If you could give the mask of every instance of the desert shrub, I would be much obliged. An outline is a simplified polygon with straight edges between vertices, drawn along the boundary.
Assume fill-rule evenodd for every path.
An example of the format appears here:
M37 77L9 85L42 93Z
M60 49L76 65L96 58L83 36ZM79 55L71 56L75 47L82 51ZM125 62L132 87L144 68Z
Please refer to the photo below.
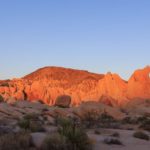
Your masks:
M140 126L138 127L141 128L150 132L150 119L146 119L142 121Z
M145 140L149 140L149 136L145 133L140 131L136 132L132 135L136 138L142 139Z
M88 121L97 121L99 119L99 115L100 116L98 112L94 110L90 110L92 111L89 111L84 114L84 118Z
M125 117L122 121L123 124L137 124L137 118L134 118L134 119L130 117Z
M4 99L2 95L0 95L0 102L4 102Z
M93 110L94 111L90 111L85 113L83 118L82 120L82 124L86 126L88 128L95 127L110 128L119 128L119 122L118 122L111 116L106 112L105 112L101 114L100 115L97 111Z
M43 143L41 147L41 150L69 150L68 144L67 143L66 138L58 134L54 135L51 135L46 138Z
M94 111L87 112L84 117L85 120L84 120L86 124L87 127L90 128L96 125L97 124L98 124L100 116L97 112L93 110Z
M105 113L102 113L100 117L100 121L105 122L111 122L115 121L113 117L108 114L109 113L103 112Z
M57 120L58 126L60 126L62 128L67 128L68 126L72 126L73 125L73 121L69 118L58 117Z
M30 121L30 124L29 129L33 132L44 132L45 131L43 127L41 122L39 121Z
M29 130L33 132L43 132L44 130L43 125L42 127L42 123L38 118L37 114L27 114L29 115L25 115L18 123L18 125L22 128L26 130Z
M97 111L93 110L89 111L83 114L85 115L82 117L82 121L84 125L86 125L87 128L90 128L98 124L100 117L99 113Z
M18 123L18 125L22 128L26 130L30 128L30 121L27 119L21 119Z
M81 128L76 126L76 122L72 121L74 120L66 119L61 119L59 122L60 127L59 128L59 134L62 136L66 137L67 141L68 144L69 142L69 150L91 150L92 148L92 146L88 137L85 131Z
M100 130L95 129L94 132L95 134L100 135L101 134Z
M118 120L116 120L106 112L105 112L103 113L102 113L99 119L99 127L106 128L119 128L119 124L120 126L119 122L116 121Z
M24 131L22 132L20 132L16 134L5 134L2 136L0 136L0 150L28 150L30 148L31 144L31 137L29 133Z
M120 137L120 134L117 132L115 132L110 136L115 137Z
M104 143L110 145L123 145L121 141L115 138L111 138L109 137L104 139Z
M141 124L148 120L149 120L149 116L148 118L145 114L144 116L136 117L133 118L128 116L129 117L124 118L122 121L123 124L135 124L138 125L136 124Z
M148 117L144 116L139 117L137 119L137 123L142 123L148 120Z

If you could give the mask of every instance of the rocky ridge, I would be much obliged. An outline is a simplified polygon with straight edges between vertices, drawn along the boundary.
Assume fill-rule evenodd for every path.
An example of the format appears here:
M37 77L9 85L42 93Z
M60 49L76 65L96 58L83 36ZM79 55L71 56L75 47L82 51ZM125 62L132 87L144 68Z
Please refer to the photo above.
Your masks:
M148 66L143 69L136 70L128 81L123 80L120 76L116 74L108 73L106 75L102 74L97 74L86 71L56 67L48 67L42 68L20 79L6 80L0 80L0 93L6 101L10 102L14 100L24 100L35 101L40 100L44 103L50 105L54 105L56 100L58 96L65 95L69 95L72 100L72 105L78 105L83 102L90 101L100 101L106 104L113 106L121 106L126 104L129 102L139 99L150 99L150 66Z

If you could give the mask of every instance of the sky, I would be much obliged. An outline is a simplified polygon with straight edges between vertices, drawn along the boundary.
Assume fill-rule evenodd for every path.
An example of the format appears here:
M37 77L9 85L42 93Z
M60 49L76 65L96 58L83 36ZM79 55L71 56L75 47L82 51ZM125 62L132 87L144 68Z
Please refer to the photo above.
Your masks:
M0 79L14 78L18 78L36 70L37 69L46 66L59 66L86 70L98 73L105 73L109 72L118 73L122 78L127 80L131 75L135 69L142 68L150 64L150 0L0 0Z

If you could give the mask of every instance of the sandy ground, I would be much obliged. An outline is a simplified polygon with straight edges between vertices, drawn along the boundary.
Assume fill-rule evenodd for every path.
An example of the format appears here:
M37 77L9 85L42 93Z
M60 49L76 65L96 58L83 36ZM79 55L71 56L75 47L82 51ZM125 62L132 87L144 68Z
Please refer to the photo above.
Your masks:
M93 142L94 144L94 150L150 150L150 141L148 141L140 139L135 138L132 136L135 131L127 130L110 129L100 129L101 134L99 135L95 134L93 129L88 131L88 135ZM113 133L116 132L117 132L121 135L120 136L118 139L124 144L120 146L121 145L108 145L103 143L104 138L108 137ZM150 136L150 133L148 133L149 134Z

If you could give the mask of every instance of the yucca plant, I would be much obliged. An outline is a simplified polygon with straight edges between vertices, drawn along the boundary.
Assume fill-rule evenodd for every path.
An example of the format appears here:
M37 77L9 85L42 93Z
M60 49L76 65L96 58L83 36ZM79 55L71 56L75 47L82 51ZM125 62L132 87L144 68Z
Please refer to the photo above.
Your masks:
M38 118L38 115L36 114L28 114L24 116L18 123L18 125L22 128L26 130L29 130L33 132L43 132L44 130L43 126L42 125L42 124Z
M59 122L60 128L59 126L59 131L60 135L64 136L64 138L65 136L68 142L66 143L69 143L69 149L72 150L91 150L92 148L90 141L86 133L81 127L77 127L76 122L73 120L61 118Z

